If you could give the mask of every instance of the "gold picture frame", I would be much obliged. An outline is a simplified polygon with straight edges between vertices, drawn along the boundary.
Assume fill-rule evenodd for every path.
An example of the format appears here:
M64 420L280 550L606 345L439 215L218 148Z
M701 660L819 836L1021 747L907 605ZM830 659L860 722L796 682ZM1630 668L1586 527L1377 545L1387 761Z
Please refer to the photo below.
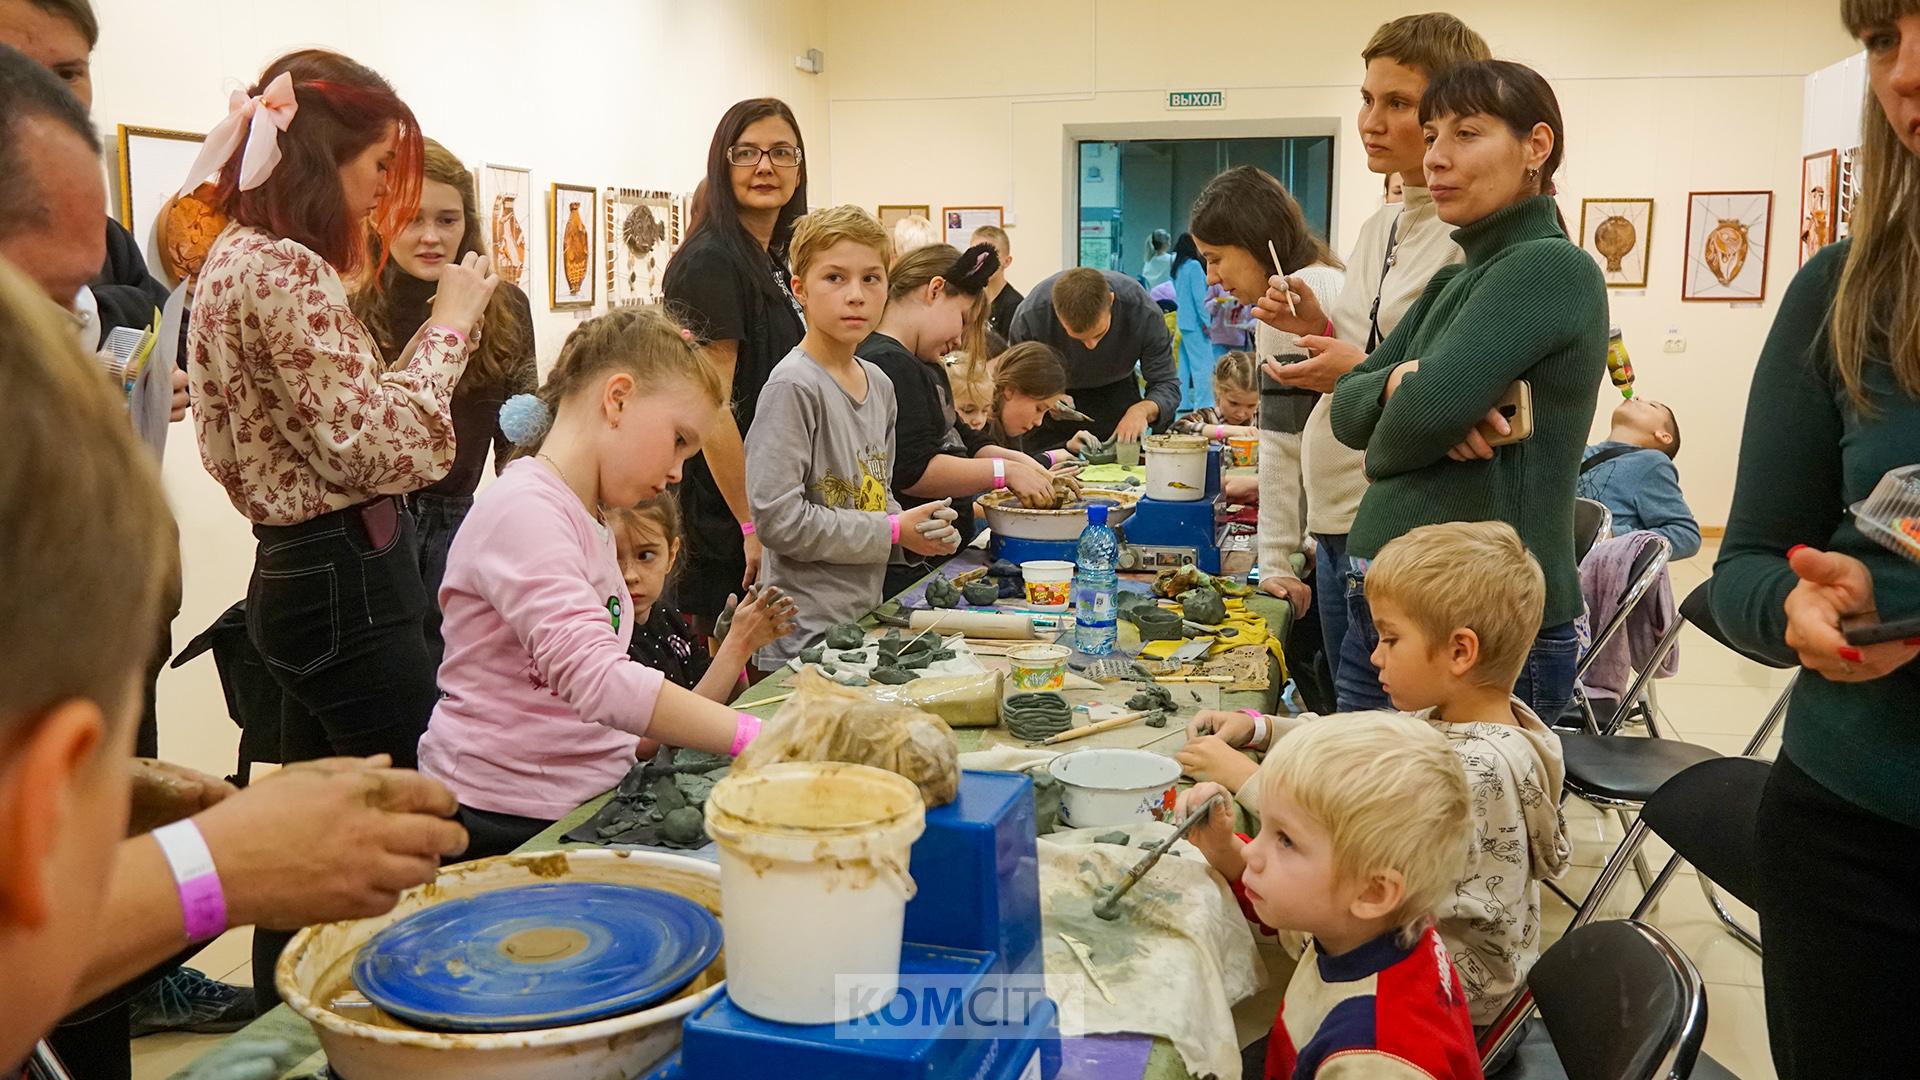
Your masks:
M597 188L555 182L550 185L548 210L549 226L548 276L550 309L555 311L592 309L597 301L599 225Z
M1579 243L1599 265L1608 288L1645 289L1648 283L1655 200L1651 198L1587 198L1582 200Z
M1004 227L1004 207L999 205L981 205L977 206L942 206L940 221L942 225L944 241L955 248L964 249L973 232L982 226Z
M877 209L877 218L890 234L898 221L907 217L916 216L931 218L930 204L880 204Z

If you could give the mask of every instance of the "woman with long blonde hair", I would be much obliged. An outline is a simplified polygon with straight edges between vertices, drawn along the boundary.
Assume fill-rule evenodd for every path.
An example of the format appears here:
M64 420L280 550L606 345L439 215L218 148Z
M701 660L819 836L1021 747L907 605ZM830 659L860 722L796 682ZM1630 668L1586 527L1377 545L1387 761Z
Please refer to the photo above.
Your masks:
M498 427L500 406L511 396L536 389L538 380L530 304L522 289L503 279L494 291L478 327L468 367L457 384L451 404L455 458L444 478L410 495L422 575L429 601L423 628L436 669L443 652L438 594L452 540L470 508L491 449L497 473L513 449ZM423 140L423 173L418 211L385 248L388 256L375 279L355 297L354 307L389 364L398 362L427 324L444 269L475 253L486 255L486 216L479 211L473 175L457 157L432 138Z
M1714 575L1713 612L1736 644L1802 667L1758 814L1759 911L1766 950L1767 1026L1778 1073L1783 1078L1910 1075L1920 1039L1894 988L1907 982L1920 946L1920 675L1912 663L1920 648L1913 629L1875 625L1920 616L1920 568L1862 532L1865 519L1848 514L1890 469L1920 463L1920 0L1842 0L1842 19L1867 52L1870 91L1863 105L1860 187L1849 240L1820 250L1796 275L1753 376L1732 513Z

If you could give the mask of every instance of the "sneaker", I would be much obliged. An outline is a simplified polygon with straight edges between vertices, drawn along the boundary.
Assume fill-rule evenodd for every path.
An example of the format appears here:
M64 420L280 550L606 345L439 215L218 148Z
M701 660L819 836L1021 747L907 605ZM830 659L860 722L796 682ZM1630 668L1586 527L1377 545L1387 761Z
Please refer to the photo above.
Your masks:
M252 989L218 981L193 968L183 967L171 973L132 1000L131 1037L136 1038L163 1031L183 1031L204 1034L224 1034L238 1031L257 1016Z

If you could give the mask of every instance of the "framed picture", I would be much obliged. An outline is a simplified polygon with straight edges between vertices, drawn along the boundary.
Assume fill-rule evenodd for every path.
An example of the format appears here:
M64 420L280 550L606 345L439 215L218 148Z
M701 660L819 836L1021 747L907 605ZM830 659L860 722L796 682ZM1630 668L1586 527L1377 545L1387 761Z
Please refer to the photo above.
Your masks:
M1646 288L1648 280L1649 253L1654 204L1651 198L1626 199L1583 199L1581 211L1581 244L1601 267L1608 288Z
M679 208L676 197L668 193L625 188L608 188L605 193L605 228L604 249L609 307L637 306L657 302L662 294L662 280L678 229Z
M595 231L590 224L596 220L596 190L592 187L554 183L550 187L549 216L549 295L551 310L590 309L596 301L595 248Z
M1859 185L1858 166L1860 146L1841 151L1839 159L1837 195L1835 201L1835 240L1842 239L1851 235L1850 223Z
M1682 292L1683 301L1718 302L1755 302L1764 301L1769 254L1773 191L1728 191L1724 192L1694 192L1689 195L1688 224Z
M877 218L890 234L898 221L907 217L918 216L931 218L930 206L925 204L916 205L898 204L883 204L877 208Z
M965 250L968 241L975 229L984 226L1002 227L1004 223L1003 206L969 206L965 207L942 207L942 216L945 242L959 249Z
M486 233L488 248L496 274L500 280L513 283L525 292L532 293L530 251L532 190L530 170L510 165L483 163L477 167L479 210L488 217Z
M681 193L673 196L675 211L674 227L669 240L670 252L677 253L691 231L694 223L695 211L695 202L693 193Z
M1839 189L1839 155L1837 149L1807 155L1803 160L1800 215L1798 220L1799 260L1801 266L1823 247L1835 241L1837 219L1835 204Z
M185 182L204 141L203 134L120 124L117 129L118 169L118 220L137 239L153 270L163 280L178 283L186 266L170 266L163 253L168 248L161 233L181 185ZM201 248L201 258L220 228L216 226Z

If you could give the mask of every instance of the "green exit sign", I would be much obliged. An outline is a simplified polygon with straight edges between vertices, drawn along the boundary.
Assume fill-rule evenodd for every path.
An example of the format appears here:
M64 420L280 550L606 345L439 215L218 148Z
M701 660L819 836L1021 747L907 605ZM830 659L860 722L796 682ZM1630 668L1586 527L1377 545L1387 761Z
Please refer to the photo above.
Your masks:
M1167 108L1172 109L1219 109L1224 107L1224 92L1220 90L1184 90L1182 91L1169 91L1167 97Z

